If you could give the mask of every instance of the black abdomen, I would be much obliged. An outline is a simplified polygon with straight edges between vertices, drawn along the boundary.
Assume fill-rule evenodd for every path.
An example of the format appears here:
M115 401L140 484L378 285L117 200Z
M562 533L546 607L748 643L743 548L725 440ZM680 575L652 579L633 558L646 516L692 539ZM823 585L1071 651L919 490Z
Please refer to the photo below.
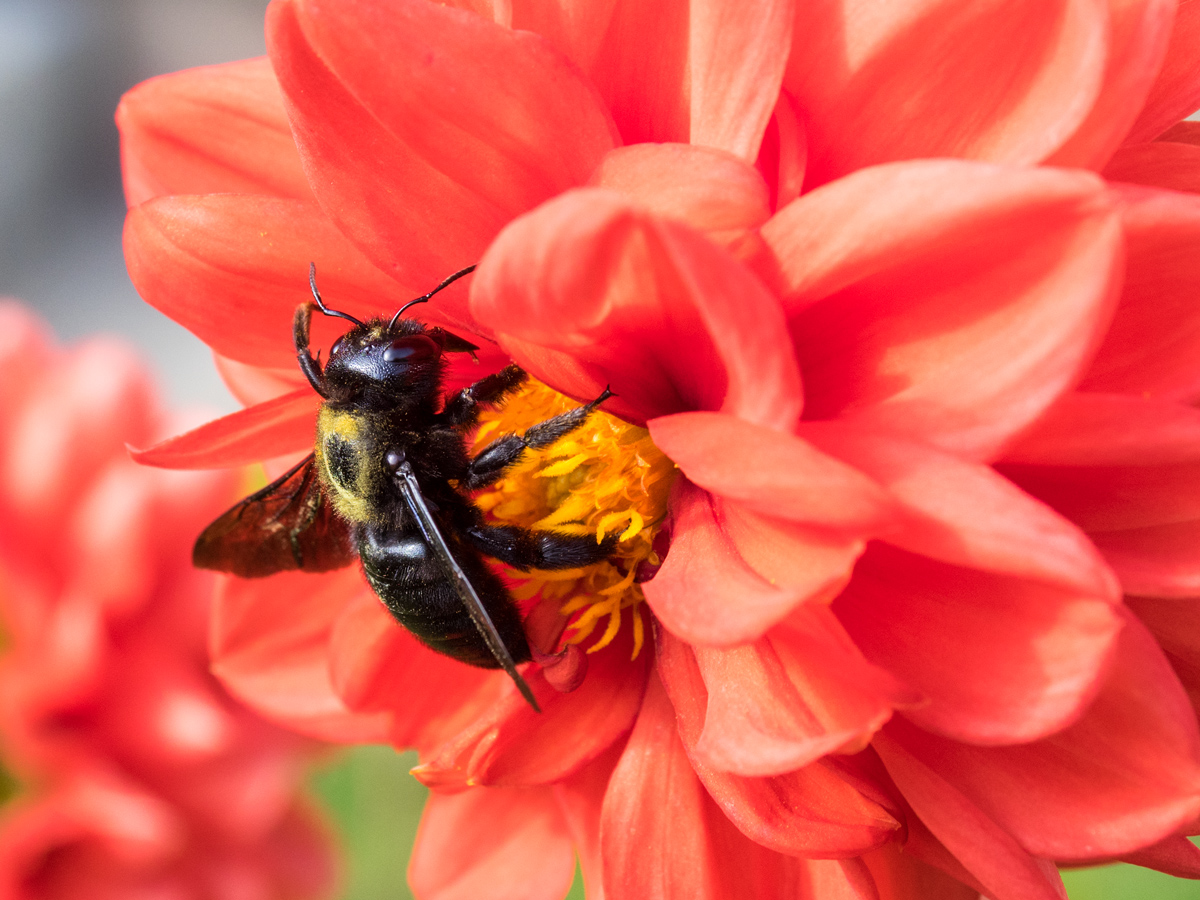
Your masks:
M357 544L364 571L371 585L395 619L421 641L435 651L472 665L485 668L500 667L472 620L463 602L419 532L411 524L405 528L383 528L367 525L360 528ZM487 566L474 548L465 546L450 533L443 532L453 555L482 601L506 647L516 663L528 662L530 655L519 614L502 581Z

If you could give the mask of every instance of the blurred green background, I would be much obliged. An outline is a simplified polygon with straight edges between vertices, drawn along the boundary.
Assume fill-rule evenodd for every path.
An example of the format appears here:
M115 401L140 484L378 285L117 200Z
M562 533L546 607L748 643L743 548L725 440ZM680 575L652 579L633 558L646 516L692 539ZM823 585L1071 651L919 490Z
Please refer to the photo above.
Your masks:
M346 860L346 886L341 900L408 900L412 897L405 880L408 859L427 792L408 772L416 763L415 753L398 754L388 746L365 746L352 749L315 774L312 780L314 791L327 808L343 837ZM1071 900L1200 900L1200 881L1187 881L1130 865L1114 865L1066 871L1062 874ZM568 900L584 900L581 878L577 875Z
M360 746L347 751L335 762L318 771L311 780L314 791L326 807L342 838L345 858L345 889L341 900L412 900L405 874L420 815L428 791L408 773L418 760L415 752L400 754L385 746ZM581 876L578 871L567 900L584 900Z

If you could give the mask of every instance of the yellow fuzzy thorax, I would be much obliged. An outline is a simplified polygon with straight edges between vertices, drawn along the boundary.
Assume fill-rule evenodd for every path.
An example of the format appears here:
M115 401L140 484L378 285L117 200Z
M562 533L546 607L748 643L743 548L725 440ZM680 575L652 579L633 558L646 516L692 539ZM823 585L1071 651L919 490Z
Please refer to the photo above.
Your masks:
M677 468L651 442L648 432L597 409L583 426L549 447L527 451L500 481L475 495L475 503L494 522L568 534L619 535L617 550L609 561L586 567L553 571L509 572L515 583L513 594L521 602L537 596L559 601L561 614L570 618L565 639L568 643L582 643L604 622L604 632L586 648L589 653L608 645L619 632L624 610L630 613L635 658L645 641L641 586L634 581L640 563L659 564L652 542L666 514L668 493ZM472 454L507 432L522 433L530 427L581 404L532 379L498 409L485 410L473 439Z
M326 489L328 498L342 518L351 523L364 523L370 521L375 513L367 499L374 486L369 482L375 473L375 467L365 463L359 466L356 478L352 484L342 484L330 475L325 444L331 439L339 439L350 447L363 450L363 417L361 413L333 409L327 405L322 405L318 414L317 440L315 447L315 461L319 475Z

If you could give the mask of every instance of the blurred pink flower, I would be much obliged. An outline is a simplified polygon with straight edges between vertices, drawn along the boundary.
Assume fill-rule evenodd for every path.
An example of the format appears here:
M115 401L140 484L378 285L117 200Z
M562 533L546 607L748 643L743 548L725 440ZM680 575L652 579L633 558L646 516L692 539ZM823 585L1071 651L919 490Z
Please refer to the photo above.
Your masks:
M300 791L305 764L315 746L271 725L230 699L208 671L206 636L213 578L190 567L190 547L197 529L234 496L236 480L223 473L172 473L140 468L127 457L126 442L143 443L169 426L156 404L149 378L129 350L113 341L94 339L58 348L45 335L41 323L14 302L0 303L0 621L4 638L0 659L0 755L15 792L0 813L0 897L100 900L140 897L228 900L308 900L331 895L334 861L326 830Z

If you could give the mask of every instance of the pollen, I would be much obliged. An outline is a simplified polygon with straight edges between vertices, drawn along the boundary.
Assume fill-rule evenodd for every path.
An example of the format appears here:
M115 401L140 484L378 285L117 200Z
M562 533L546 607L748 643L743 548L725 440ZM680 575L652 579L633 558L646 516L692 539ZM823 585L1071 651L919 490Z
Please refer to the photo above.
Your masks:
M641 652L646 636L644 597L636 577L643 563L659 564L652 544L666 514L669 489L677 468L653 444L647 431L597 409L582 426L549 447L526 451L504 478L475 496L476 503L493 522L567 534L594 534L598 543L611 534L617 537L617 549L607 562L566 570L508 571L517 601L556 601L566 623L563 642L583 645L589 654L607 646L616 638L624 622L631 629L634 659ZM538 423L579 406L577 402L532 379L500 407L484 412L474 438L474 452L506 433L522 433Z

